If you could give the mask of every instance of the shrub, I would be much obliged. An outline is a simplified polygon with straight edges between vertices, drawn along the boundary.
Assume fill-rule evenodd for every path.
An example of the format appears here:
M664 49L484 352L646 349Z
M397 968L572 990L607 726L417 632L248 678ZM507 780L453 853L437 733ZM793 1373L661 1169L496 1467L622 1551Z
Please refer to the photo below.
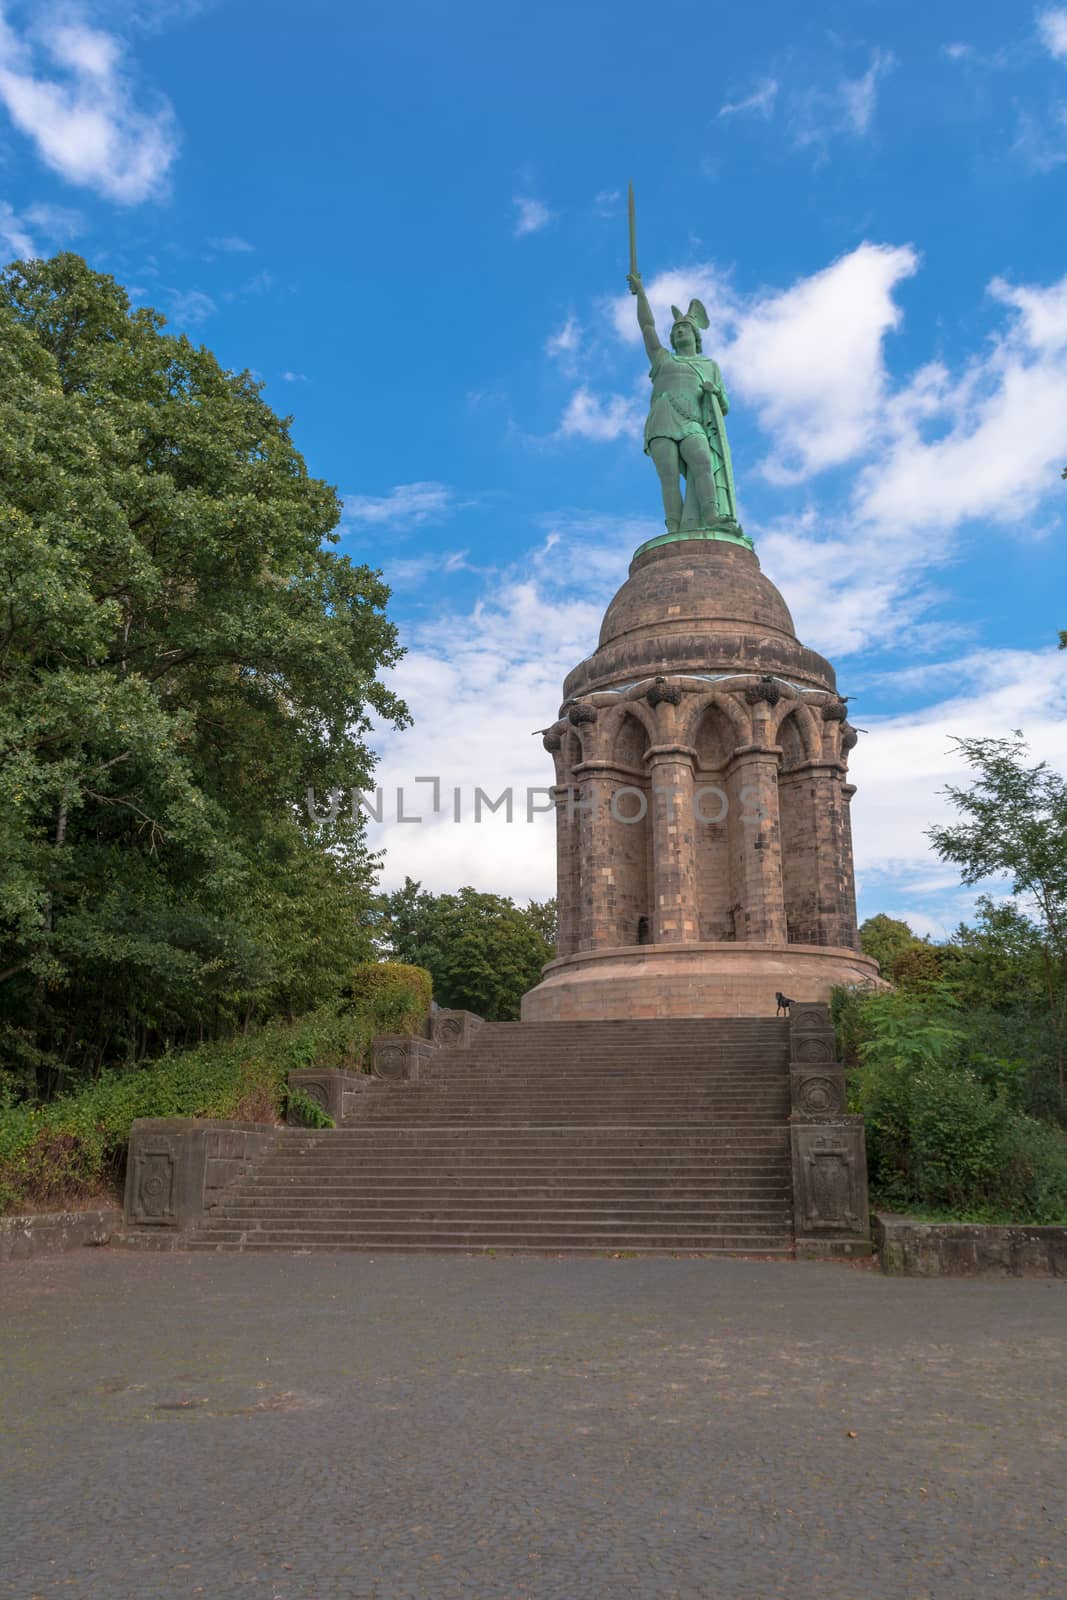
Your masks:
M1067 1140L1059 1129L1020 1113L1013 1113L1002 1131L1001 1140L1002 1181L1001 1188L1003 1202L1010 1214L1035 1224L1067 1223Z
M331 1128L335 1126L334 1118L303 1089L289 1089L285 1098L285 1112L286 1120L297 1126L308 1128Z
M364 963L354 969L346 994L346 1004L372 1019L374 1033L396 1033L417 1034L422 1030L430 1008L432 987L430 974L422 968L403 962Z
M274 1022L246 1035L166 1055L137 1069L106 1075L87 1088L43 1106L0 1105L0 1212L26 1206L44 1207L95 1194L114 1186L121 1177L131 1124L136 1118L171 1116L273 1121L281 1117L289 1071L305 1066L335 1066L356 1070L366 1065L370 1040L381 1032L418 1031L424 1024L429 1002L429 978L421 969L384 964L357 969L344 1004L323 1007L292 1023Z
M1021 1108L1026 1070L1020 1057L999 1053L1009 1042L1009 1033L991 1029L988 1016L961 1012L949 992L936 986L925 991L838 992L832 1006L843 1054L856 1065L850 1075L850 1105L865 1115L871 1190L876 1203L895 1209L934 1212L974 1220L1040 1223L1067 1220L1067 1140L1059 1129L1025 1115Z
M997 1182L1002 1162L1001 1141L1004 1109L996 1100L991 1100L974 1074L965 1069L937 1067L916 1072L910 1086L909 1150L907 1156L913 1188L932 1207L969 1211L986 1203Z

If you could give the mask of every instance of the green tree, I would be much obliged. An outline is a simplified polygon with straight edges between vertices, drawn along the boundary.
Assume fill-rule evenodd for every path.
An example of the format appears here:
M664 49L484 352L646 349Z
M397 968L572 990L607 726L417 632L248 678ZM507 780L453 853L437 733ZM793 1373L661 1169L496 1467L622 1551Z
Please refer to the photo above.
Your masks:
M468 1009L490 1021L517 1019L522 995L539 981L542 967L555 953L545 931L550 920L549 903L532 902L527 908L516 906L512 899L464 887L456 894L432 895L408 877L402 888L384 898L382 936L397 960L426 968L432 975L435 1000L444 1007Z
M365 787L374 760L366 744L371 716L400 725L407 712L377 676L400 655L380 575L331 551L340 510L334 490L309 475L283 420L268 408L250 374L225 371L209 351L166 333L157 312L132 308L122 287L69 253L49 261L18 262L0 276L0 968L0 1053L24 1089L50 1091L67 1078L278 1010L295 1010L321 999L368 950L365 913L374 864L350 807L321 826L305 810L306 793Z
M890 978L894 961L901 953L922 942L905 921L893 918L884 913L878 913L866 919L859 929L860 947L864 954L877 961L883 978Z
M1028 747L1017 730L1012 738L978 738L953 741L975 776L970 788L949 787L946 791L963 818L952 826L931 828L928 833L937 855L959 866L964 884L973 885L992 878L1008 878L1013 895L1022 897L1026 910L1016 909L1014 927L1018 936L1019 918L1031 922L1035 931L1048 1013L1056 1041L1058 1085L1061 1107L1067 1108L1067 1083L1065 1079L1065 1045L1067 1041L1067 782L1044 762L1029 765L1025 759Z

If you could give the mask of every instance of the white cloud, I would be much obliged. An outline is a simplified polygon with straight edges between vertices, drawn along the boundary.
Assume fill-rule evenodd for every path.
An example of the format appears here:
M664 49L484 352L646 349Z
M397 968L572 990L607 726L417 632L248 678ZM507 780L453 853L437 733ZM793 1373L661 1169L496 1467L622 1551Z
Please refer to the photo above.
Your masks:
M85 230L85 220L80 212L72 208L40 202L29 205L24 213L25 219L49 241L63 241L73 238Z
M378 777L385 800L385 820L368 828L371 847L386 850L383 883L391 889L410 875L437 892L469 883L524 899L554 894L553 817L545 811L526 822L527 790L536 790L534 808L545 807L553 763L533 731L555 721L565 674L594 647L604 606L624 578L633 544L650 535L652 528L607 528L599 518L576 524L561 523L521 565L487 580L481 595L469 612L446 611L407 632L408 653L389 679L411 708L415 725L400 733L386 732L376 740L384 755ZM514 796L513 823L484 809L480 824L473 821L474 791L478 786L494 799L510 785ZM433 816L431 786L413 782L419 775L440 777L442 812ZM404 788L406 814L423 816L421 825L397 821L396 788ZM461 822L453 821L455 789L460 791Z
M624 436L636 436L640 432L643 414L641 404L634 399L616 393L601 397L594 395L586 386L581 386L572 394L559 425L558 437L578 437L600 442L609 442Z
M344 518L346 522L376 526L407 524L414 526L441 519L456 508L455 493L449 486L438 482L428 481L397 485L385 496L349 495L344 496Z
M974 58L975 52L974 45L963 42L952 42L942 47L942 52L948 59L956 61Z
M529 196L515 195L513 201L518 213L514 228L515 237L522 237L544 229L554 218L554 213L540 200Z
M239 236L231 235L209 239L209 244L211 249L226 253L247 253L254 252L255 246Z
M1044 651L978 651L955 662L955 692L935 704L891 717L871 718L856 710L857 720L869 730L852 753L849 771L858 788L854 811L857 868L861 876L877 873L889 878L907 869L926 872L933 892L959 882L953 868L939 865L925 836L927 828L951 820L955 813L943 790L948 783L966 787L971 777L951 742L955 738L1008 735L1021 728L1037 760L1044 759L1057 770L1067 772L1067 654L1051 649Z
M771 481L788 483L857 457L870 442L881 412L887 380L883 354L884 335L899 325L901 313L893 298L894 288L917 270L918 258L910 246L894 247L867 243L784 292L760 297L743 307L728 354L733 387L759 410L761 425L774 442L774 452L763 464Z
M1038 15L1037 19L1039 36L1045 48L1056 59L1067 63L1067 8L1059 7L1046 10Z
M549 337L545 345L545 350L548 355L558 358L568 358L579 348L582 330L576 318L572 314L557 333Z
M29 41L19 39L0 14L0 97L13 123L33 141L43 162L69 182L87 187L124 205L140 202L160 193L178 148L172 109L158 96L152 110L144 110L135 102L135 91L123 65L123 48L117 37L79 22L53 23L40 31L41 51L51 61L54 75L40 68Z
M386 581L392 586L415 587L434 574L450 575L458 571L471 570L467 549L441 552L428 551L414 557L398 558L390 557L381 564Z
M594 198L594 210L598 216L607 217L614 215L621 197L621 190L600 190Z
M195 289L186 291L173 291L171 301L171 320L180 325L198 326L213 314L217 308L212 297L201 291Z
M896 61L891 51L876 50L866 73L856 80L844 80L840 86L840 95L846 125L855 135L864 136L869 130L876 107L878 81L891 69Z
M824 152L832 139L840 134L863 138L870 130L876 110L878 83L896 65L892 51L876 49L872 52L868 69L857 78L843 78L831 89L813 88L792 97L791 104L793 136L796 144L802 147L815 146Z
M721 117L748 112L754 112L768 119L772 114L780 85L774 77L762 78L753 92L748 96L736 102L723 104L717 114Z
M37 253L32 236L28 230L26 220L18 215L8 201L0 201L0 245L6 256L28 259L35 257Z
M1016 136L1011 149L1032 172L1044 174L1052 171L1067 161L1067 106L1061 105L1037 114L1025 107L1019 110L1016 122Z
M290 383L299 382L308 382L309 380L305 374L293 371L285 371L281 374L283 381Z
M885 527L899 526L905 504L910 525L929 531L954 527L971 518L1015 522L1035 506L1058 472L1064 449L1063 396L1067 386L1067 277L1047 288L1009 285L997 278L989 287L993 297L1016 312L1015 318L985 353L955 375L937 363L921 369L886 408L886 438L877 458L864 472L857 487L856 508L863 520Z
M22 259L32 259L43 254L36 241L43 239L53 246L68 241L84 228L84 219L73 209L42 203L32 204L19 215L7 201L0 201L0 250Z

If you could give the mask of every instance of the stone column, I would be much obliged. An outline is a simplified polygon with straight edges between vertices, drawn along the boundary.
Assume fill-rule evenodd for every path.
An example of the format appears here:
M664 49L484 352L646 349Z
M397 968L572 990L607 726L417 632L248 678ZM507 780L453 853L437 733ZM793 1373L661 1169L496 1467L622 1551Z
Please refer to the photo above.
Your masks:
M580 866L580 889L578 923L578 948L582 950L610 946L617 942L614 878L611 850L612 838L610 805L615 783L602 764L584 763L574 769L578 787L572 805L576 825Z
M851 853L848 841L848 815L843 793L841 764L835 760L806 763L802 769L811 797L810 827L814 846L812 860L814 881L812 885L817 941L821 944L850 947L852 940L855 912L851 886Z
M696 883L694 791L694 751L686 745L653 746L645 755L651 782L653 882L653 940L657 943L696 942L699 938Z
M727 781L733 891L739 908L735 916L735 936L738 941L785 945L787 940L782 867L778 793L779 749L775 746L752 746L739 748L730 765Z
M556 950L559 957L573 954L579 946L579 924L581 889L578 816L574 803L577 797L577 786L573 784L556 785L552 792L556 810L557 900L557 929Z
M841 786L842 808L842 874L845 893L843 938L841 944L856 950L860 950L856 897L854 859L851 820L851 800L856 791L855 785L843 780Z

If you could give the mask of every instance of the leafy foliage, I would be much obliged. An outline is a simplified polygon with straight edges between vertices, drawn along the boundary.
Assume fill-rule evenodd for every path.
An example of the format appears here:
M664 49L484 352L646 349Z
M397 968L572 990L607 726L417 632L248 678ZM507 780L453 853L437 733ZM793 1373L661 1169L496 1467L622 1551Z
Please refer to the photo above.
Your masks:
M382 899L382 938L400 959L426 968L432 976L435 997L444 1007L469 1009L489 1021L517 1019L522 995L540 980L541 968L555 955L546 930L554 925L554 903L534 903L522 909L510 899L464 887L456 894L432 895L408 877L403 887Z
M94 1083L44 1106L0 1101L0 1211L27 1206L42 1207L106 1189L119 1178L134 1118L172 1116L274 1121L281 1116L287 1095L286 1080L291 1069L331 1065L357 1071L367 1063L370 1040L380 1032L420 1032L428 1010L429 979L425 972L391 963L384 983L373 981L374 968L354 975L345 1001L322 1006L294 1023L275 1021L241 1036L170 1054L131 1070L105 1073Z
M290 1088L286 1093L284 1110L287 1121L293 1125L308 1128L331 1128L335 1126L334 1118L315 1100L304 1089Z
M960 866L963 883L976 884L989 878L1008 877L1014 895L1023 897L1026 912L1015 906L999 930L1036 954L1040 964L1048 1019L1056 1038L1058 1093L1062 1110L1067 1114L1067 781L1044 762L1029 765L1026 760L1027 745L1018 731L1012 738L979 738L954 741L975 775L970 788L948 787L947 792L963 818L953 825L928 830L937 855Z
M851 1062L850 1097L854 1109L864 1112L872 1193L877 1203L894 1209L938 1211L976 1220L1008 1220L1039 1223L1067 1220L1067 1140L1062 1131L1027 1115L1024 1063L1015 1057L989 1053L985 1015L964 1010L950 988L869 992L838 990L834 997L833 1012L843 1054Z
M280 1012L295 1015L338 993L353 964L372 953L365 917L373 871L359 818L347 815L321 828L302 809L307 790L365 788L373 760L365 741L371 716L402 725L407 712L377 676L400 655L379 575L330 551L340 510L334 490L309 475L283 420L269 410L250 374L225 371L210 352L164 332L162 316L131 305L115 281L66 254L13 266L0 276L0 841L0 1060L19 1093L43 1097L118 1064Z
M903 953L922 943L905 921L892 918L884 913L878 913L865 920L859 929L860 946L863 953L878 962L881 975L887 979L891 976L894 961Z

